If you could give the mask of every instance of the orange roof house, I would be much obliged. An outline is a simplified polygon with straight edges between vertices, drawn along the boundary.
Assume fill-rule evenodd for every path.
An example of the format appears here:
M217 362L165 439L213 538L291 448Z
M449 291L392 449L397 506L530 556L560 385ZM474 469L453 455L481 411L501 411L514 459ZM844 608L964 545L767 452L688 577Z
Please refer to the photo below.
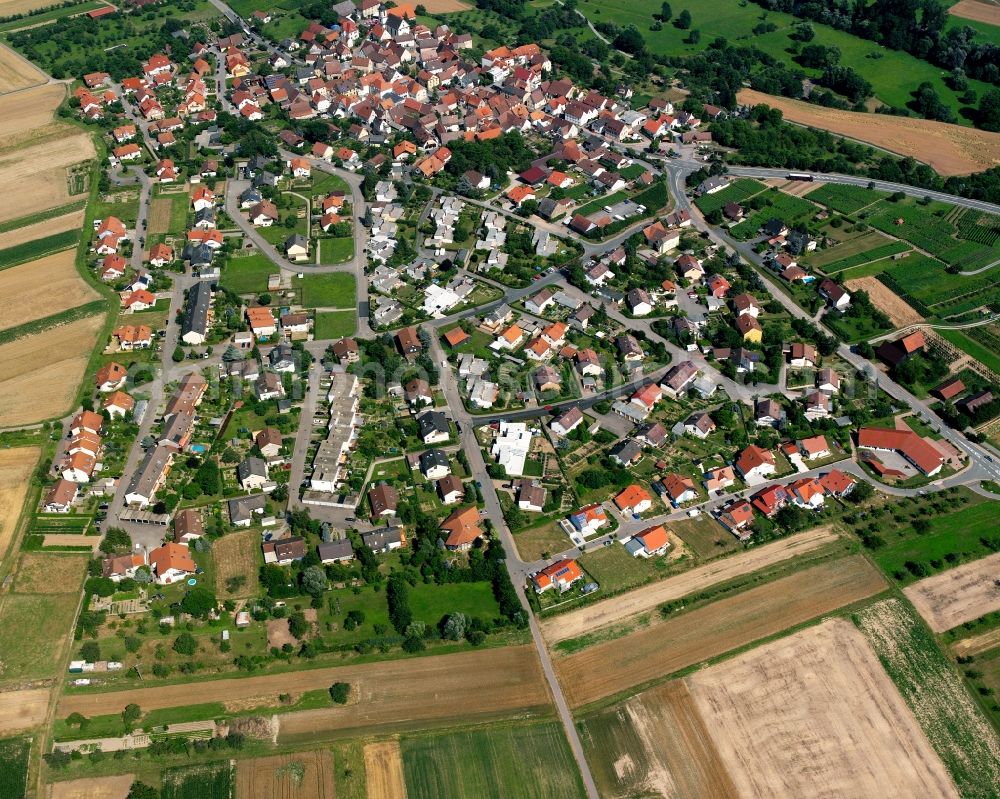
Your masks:
M456 327L444 333L444 337L450 347L456 347L471 339L468 333L460 327Z
M185 579L188 574L194 573L198 568L191 557L187 546L171 542L150 551L148 558L150 566L156 576L157 582L161 584L168 584Z
M114 390L120 387L124 382L127 376L127 371L124 366L115 362L110 362L99 369L95 376L95 383L98 389L105 392Z
M526 201L535 199L535 192L533 188L529 186L518 185L510 189L506 195L515 205L520 206Z
M614 503L622 513L634 513L639 514L649 509L652 505L652 497L639 484L632 484L618 494L614 498Z
M576 561L569 559L562 559L544 568L532 577L536 592L540 594L551 588L558 588L560 592L566 591L578 580L583 579L583 573Z
M483 533L479 526L479 511L475 505L453 511L441 524L441 529L449 533L444 545L451 551L464 551L470 549L475 541L482 537Z

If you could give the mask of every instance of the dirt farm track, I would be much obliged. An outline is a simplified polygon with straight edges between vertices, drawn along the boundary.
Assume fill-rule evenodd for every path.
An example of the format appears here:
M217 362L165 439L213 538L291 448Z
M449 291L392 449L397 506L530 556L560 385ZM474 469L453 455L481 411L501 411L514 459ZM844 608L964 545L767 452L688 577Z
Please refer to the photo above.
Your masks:
M694 594L710 586L751 573L812 550L836 540L836 536L828 526L815 529L785 538L747 551L714 561L678 575L629 592L623 596L615 597L543 621L541 627L546 639L552 643L579 636L598 628L621 622L632 616L649 611L666 602Z
M854 112L827 108L743 88L737 95L738 103L751 105L766 104L781 111L786 119L793 122L819 128L879 147L904 156L910 156L931 166L943 176L961 175L988 169L1000 164L1000 134L966 127L921 119L898 117L881 114Z
M934 632L942 632L1000 608L1000 587L993 582L1000 574L1000 552L973 562L962 565L924 579L904 589L904 593Z
M299 694L305 691L327 689L333 682L342 681L352 684L352 701L346 706L284 714L280 718L280 739L322 731L390 726L411 722L442 722L456 717L454 698L474 684L489 685L489 689L477 693L474 704L460 711L464 718L500 716L550 710L550 697L533 646L517 646L357 665L323 668L273 675L185 683L182 690L172 685L113 692L63 695L57 712L61 718L75 711L88 716L119 712L132 702L147 710L214 702L241 703L246 707L275 705L279 693Z
M823 797L955 797L959 795L949 775L916 720L861 633L846 620L835 619L758 648L693 675L686 681L740 795L794 799L819 799Z

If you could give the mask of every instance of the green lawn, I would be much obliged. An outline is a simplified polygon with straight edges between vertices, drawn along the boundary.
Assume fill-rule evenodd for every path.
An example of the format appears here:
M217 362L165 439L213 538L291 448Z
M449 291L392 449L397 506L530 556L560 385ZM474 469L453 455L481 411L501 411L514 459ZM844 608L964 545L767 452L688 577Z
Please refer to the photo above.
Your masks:
M762 192L766 187L757 180L749 178L741 178L732 182L725 188L712 194L707 194L697 199L696 204L703 213L709 213L714 210L720 209L730 202L740 203L750 197Z
M312 193L327 195L334 191L342 191L349 195L350 193L350 187L342 178L337 175L317 169L313 171L312 178Z
M419 583L410 590L410 603L415 619L426 622L429 626L436 625L443 617L453 612L461 612L470 617L478 617L485 620L496 618L499 614L498 606L494 598L491 585L486 582L431 584Z
M357 327L356 311L351 310L343 311L320 311L315 314L314 325L314 335L317 340L338 339L353 335Z
M302 305L311 308L337 308L346 309L355 307L356 288L354 275L346 272L318 274L307 274L300 280L296 279L302 290Z
M342 263L351 259L354 254L354 242L352 236L325 238L319 239L317 243L320 248L320 263Z
M993 549L984 545L982 539L995 537L1000 504L973 497L969 504L951 512L931 513L926 516L917 515L906 519L901 525L889 519L880 524L879 534L887 545L874 551L873 557L886 574L896 577L901 584L908 584L918 578L905 567L908 562L923 564L929 572L944 570L962 562L992 554ZM914 529L912 520L925 518L931 526L927 533L921 534ZM950 563L945 559L949 554L959 556L959 560ZM941 562L937 567L931 561Z
M423 736L404 736L400 742L408 799L486 799L512 797L520 799L568 799L584 796L583 786L572 755L560 725L555 722L532 724L494 725L487 729L478 729Z
M221 285L237 294L248 294L265 292L267 288L267 282L268 276L279 272L280 268L264 255L256 253L246 256L229 258L221 276Z

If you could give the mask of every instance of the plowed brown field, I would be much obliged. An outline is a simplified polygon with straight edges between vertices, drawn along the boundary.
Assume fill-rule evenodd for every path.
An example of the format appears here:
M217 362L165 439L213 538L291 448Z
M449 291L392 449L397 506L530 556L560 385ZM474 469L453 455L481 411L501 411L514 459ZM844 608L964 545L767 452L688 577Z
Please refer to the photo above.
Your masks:
M492 717L549 710L551 701L536 654L532 646L516 646L443 655L309 670L275 675L185 683L181 692L176 686L163 686L115 692L63 695L58 709L61 718L76 710L88 716L119 712L132 702L147 710L212 702L244 701L285 692L295 695L314 690L324 690L337 681L350 683L357 702L328 709L287 713L280 717L279 741L300 737L305 741L317 732L355 728L369 730L382 726L397 727L409 723L426 726L425 722L452 723L458 718ZM470 685L489 685L489 690L477 691L473 700L468 693ZM456 703L456 697L467 697Z
M50 690L46 688L4 692L0 693L0 735L7 735L29 730L42 724L46 718L50 694Z
M822 107L805 102L762 93L751 89L742 89L736 97L741 104L766 104L781 111L789 121L826 130L906 156L910 156L931 166L944 176L963 175L992 168L1000 163L1000 133L993 133L962 126L921 119L898 117L882 114L854 112Z
M684 668L766 637L882 591L887 585L881 574L862 556L851 556L812 567L698 608L617 639L600 643L554 661L566 697L571 706L579 706L635 688Z
M853 625L841 619L832 619L794 635L763 646L695 674L687 679L694 700L709 728L741 796L764 796L776 799L819 799L827 797L959 797L948 773L909 708L862 635Z
M541 623L542 632L550 643L577 637L598 628L622 622L632 616L649 611L666 602L694 594L710 586L753 572L818 548L838 539L830 527L820 527L717 560L678 575L612 598L546 620Z
M962 0L949 8L949 13L959 17L993 25L1000 26L1000 4L994 0Z

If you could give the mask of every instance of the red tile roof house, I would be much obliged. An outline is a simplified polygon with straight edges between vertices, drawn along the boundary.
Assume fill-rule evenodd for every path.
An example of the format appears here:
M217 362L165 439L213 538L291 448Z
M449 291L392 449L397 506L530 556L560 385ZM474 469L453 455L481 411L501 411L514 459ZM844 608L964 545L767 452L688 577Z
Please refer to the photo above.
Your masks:
M751 537L752 533L751 525L753 521L753 507L745 500L738 500L723 508L718 518L719 522L737 537L741 541L746 541Z
M766 517L771 518L783 507L788 503L789 499L788 493L782 485L773 485L759 492L752 497L752 506Z
M95 376L95 384L99 391L106 393L117 390L123 386L127 377L127 371L123 365L113 362L111 362L100 368Z
M642 557L647 558L665 554L671 546L668 534L663 525L656 525L634 535L630 541L626 543L626 549L635 557Z
M826 492L834 496L841 497L845 496L852 491L857 481L852 477L836 469L832 469L829 473L823 475L818 479Z
M149 564L156 577L156 582L162 585L176 583L196 571L197 567L190 555L186 545L170 542L149 552Z
M583 579L584 575L576 560L564 559L556 562L536 573L532 578L536 593L540 594L552 588L556 588L562 593L566 591L577 581Z
M771 452L754 445L750 445L741 452L734 463L735 467L746 482L759 482L768 476L775 474L776 470L775 458Z
M642 487L637 484L632 484L614 497L614 503L623 514L640 514L648 510L652 507L652 497Z
M897 452L925 475L930 477L942 470L944 458L934 445L913 431L863 427L858 432L858 448Z

